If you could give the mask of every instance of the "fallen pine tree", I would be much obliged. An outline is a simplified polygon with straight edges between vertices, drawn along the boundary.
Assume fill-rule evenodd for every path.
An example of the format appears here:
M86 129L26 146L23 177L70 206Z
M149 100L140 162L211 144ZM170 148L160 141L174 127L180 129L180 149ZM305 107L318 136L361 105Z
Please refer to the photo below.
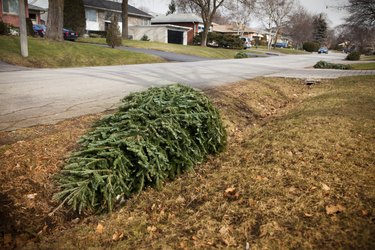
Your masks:
M120 199L129 197L132 193L139 192L148 184L159 188L165 179L172 179L184 171L192 169L194 165L203 161L207 155L217 153L223 150L226 144L226 132L224 128L218 111L204 94L188 87L180 85L172 85L166 87L152 88L144 92L134 93L123 99L121 105L116 113L105 118L95 124L92 131L80 139L80 149L71 155L62 171L56 176L60 191L54 195L54 199L70 206L80 213L85 210L95 211L99 212L105 210L112 211L114 204Z

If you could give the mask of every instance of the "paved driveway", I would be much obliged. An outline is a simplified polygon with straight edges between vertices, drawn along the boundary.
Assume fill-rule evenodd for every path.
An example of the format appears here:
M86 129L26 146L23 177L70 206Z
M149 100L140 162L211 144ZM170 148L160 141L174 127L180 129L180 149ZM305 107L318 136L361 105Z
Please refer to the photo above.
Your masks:
M0 130L8 130L40 124L54 123L63 119L91 113L99 112L116 107L120 99L131 92L143 90L151 86L159 86L178 82L198 88L208 88L260 76L276 76L313 78L330 78L354 74L375 74L375 71L362 72L304 69L310 67L321 59L329 61L341 61L345 55L341 54L316 55L300 55L234 60L215 60L180 63L147 64L139 65L53 69L42 69L8 72L0 72Z

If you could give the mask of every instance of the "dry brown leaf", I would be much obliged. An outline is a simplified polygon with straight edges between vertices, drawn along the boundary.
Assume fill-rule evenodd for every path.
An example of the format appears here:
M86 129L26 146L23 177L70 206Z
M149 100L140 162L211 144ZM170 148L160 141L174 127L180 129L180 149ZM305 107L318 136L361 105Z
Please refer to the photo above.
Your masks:
M239 197L239 193L237 192L236 188L232 187L230 187L226 189L224 195L225 197L233 199L233 198L235 199Z
M335 214L341 212L345 211L345 207L341 206L343 205L337 204L339 205L334 205L326 206L326 213L329 215Z
M113 241L117 241L119 238L119 234L117 232L113 234L112 239Z
M152 232L154 232L158 229L154 226L148 226L147 229L147 231L151 233Z
M322 189L325 191L330 191L330 187L323 183L322 184Z
M236 189L234 187L230 187L226 189L225 192L227 194L231 194L235 193Z
M99 223L96 228L96 233L98 234L102 234L104 231L104 226L100 223Z
M185 201L185 200L182 196L178 196L177 200L176 198L176 203L184 203Z
M6 150L4 153L5 156L7 157L11 155L12 153L12 151L10 150Z
M367 210L361 210L362 216L367 216L369 213Z
M27 197L29 199L34 199L37 195L37 193L32 193L34 194L28 194Z

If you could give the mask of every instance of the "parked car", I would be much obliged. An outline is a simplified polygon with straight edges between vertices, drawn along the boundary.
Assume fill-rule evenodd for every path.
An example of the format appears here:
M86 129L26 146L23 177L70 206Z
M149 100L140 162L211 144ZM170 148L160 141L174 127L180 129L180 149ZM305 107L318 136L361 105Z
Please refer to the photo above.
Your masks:
M328 54L328 48L324 47L320 47L322 48L319 48L318 52L319 54L323 53Z
M78 33L72 30L68 29L63 28L65 29L63 29L64 40L75 41L76 41L78 37Z
M277 43L272 45L273 47L280 48L287 48L288 47L288 43L286 42L277 42Z
M251 42L250 38L244 37L240 37L240 38L243 42L243 47L244 49L251 48L252 44L251 46Z
M33 29L36 35L39 35L40 37L44 37L46 32L46 26L41 24L34 24L33 27Z

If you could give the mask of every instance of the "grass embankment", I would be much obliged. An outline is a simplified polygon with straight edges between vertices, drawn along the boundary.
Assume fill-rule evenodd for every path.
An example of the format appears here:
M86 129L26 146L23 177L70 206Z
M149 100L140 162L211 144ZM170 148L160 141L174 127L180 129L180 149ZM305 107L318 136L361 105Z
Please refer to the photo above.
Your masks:
M283 54L292 55L305 54L309 54L311 53L301 50L297 50L293 48L272 48L269 51L267 46L258 46L258 48L255 48L254 46L248 50L252 51L250 52L256 51L260 53L266 53L270 52L270 53L274 52Z
M49 202L54 189L49 176L58 170L63 156L76 147L75 141L92 122L93 117L70 120L56 125L38 127L0 134L2 141L0 160L4 170L0 176L7 199L17 201L12 210L13 218L18 219L20 224L8 221L22 228L39 221L39 228L32 229L41 241L36 243L28 242L28 248L37 247L43 249L104 249L201 249L244 248L248 245L253 249L273 249L277 248L294 249L318 248L323 249L374 249L375 182L375 137L375 100L374 75L326 81L308 88L300 80L280 79L258 79L205 91L223 114L229 135L229 143L227 151L218 157L209 159L207 163L196 167L196 172L185 174L173 181L167 182L162 190L148 189L138 196L131 198L118 210L111 215L94 216L78 219L71 214L64 222L60 212L54 217L45 216L56 205ZM26 198L26 194L38 193L33 199ZM22 244L21 235L17 241Z
M158 42L145 41L127 40L123 40L122 44L125 46L137 48L158 50L161 51L176 53L181 54L197 56L209 58L220 59L233 59L236 53L241 50L236 50L216 48L212 48L206 47L185 45L173 44L169 44ZM103 38L80 38L79 41L85 43L91 43L106 44L105 39Z
M355 70L375 70L375 62L370 62L368 63L362 63L350 64L351 68Z
M9 36L0 36L0 60L12 64L22 66L40 68L72 67L89 66L118 65L149 63L163 62L164 60L158 57L134 52L114 50L114 49L100 47L92 45L65 41L63 42L59 42L49 41L45 39L28 37L29 56L27 58L23 58L20 54L19 41L19 37Z
M371 62L371 61L375 61L375 55L371 55L367 56L365 55L361 55L360 61L363 61L367 63L359 63L351 64L352 69L359 70L375 70L375 62Z

